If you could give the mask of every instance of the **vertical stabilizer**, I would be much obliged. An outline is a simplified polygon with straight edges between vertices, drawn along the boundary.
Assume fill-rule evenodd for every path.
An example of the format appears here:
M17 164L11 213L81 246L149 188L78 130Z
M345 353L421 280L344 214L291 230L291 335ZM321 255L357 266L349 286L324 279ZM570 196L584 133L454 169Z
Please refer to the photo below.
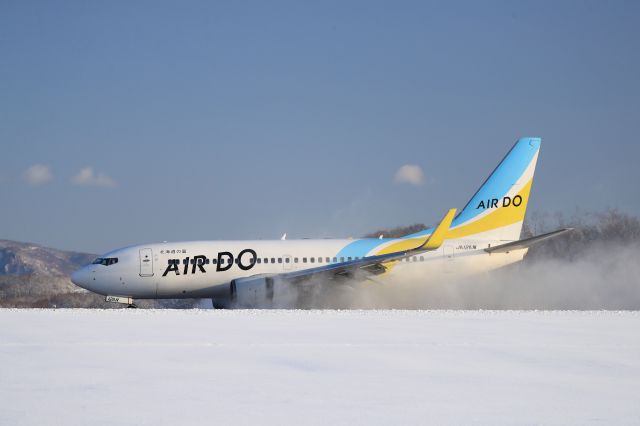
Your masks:
M469 238L508 240L519 240L525 215L541 142L540 138L528 137L519 139L509 152L453 221L447 238Z

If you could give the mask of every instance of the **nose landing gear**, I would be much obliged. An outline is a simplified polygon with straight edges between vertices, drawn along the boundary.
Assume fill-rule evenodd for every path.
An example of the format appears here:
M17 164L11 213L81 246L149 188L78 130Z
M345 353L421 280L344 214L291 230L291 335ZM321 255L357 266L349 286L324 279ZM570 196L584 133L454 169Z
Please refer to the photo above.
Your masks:
M105 300L108 302L113 303L126 304L128 309L129 308L137 308L133 300L134 299L130 297L114 296L106 296Z

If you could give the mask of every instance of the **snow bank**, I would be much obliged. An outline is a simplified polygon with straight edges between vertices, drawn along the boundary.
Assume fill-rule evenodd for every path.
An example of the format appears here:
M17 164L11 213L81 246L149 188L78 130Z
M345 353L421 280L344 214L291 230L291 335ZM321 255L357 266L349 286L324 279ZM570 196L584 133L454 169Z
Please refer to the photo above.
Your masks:
M640 314L636 312L402 311L322 311L102 310L0 310L0 424L250 424L304 424L547 423L640 423Z

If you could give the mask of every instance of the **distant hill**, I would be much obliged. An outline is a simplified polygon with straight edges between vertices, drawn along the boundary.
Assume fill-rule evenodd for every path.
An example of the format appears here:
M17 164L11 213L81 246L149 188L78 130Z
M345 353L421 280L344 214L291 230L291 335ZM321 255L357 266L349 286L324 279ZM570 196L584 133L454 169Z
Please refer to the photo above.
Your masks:
M7 307L49 307L49 300L64 294L69 295L80 293L90 296L90 294L77 287L70 281L69 276L71 272L90 262L95 256L91 254L64 251L40 246L35 244L18 242L6 240L0 240L0 306Z
M62 307L109 308L122 307L104 301L104 297L90 292L76 286L71 282L69 277L72 272L89 263L97 256L94 254L66 251L41 246L36 244L19 242L7 240L0 240L0 307ZM192 299L183 301L141 301L136 304L141 307L191 307L193 303Z
M6 240L0 240L0 275L23 275L32 274L44 276L69 276L71 272L92 261L96 256L92 254L66 251L43 247L35 244L18 242Z

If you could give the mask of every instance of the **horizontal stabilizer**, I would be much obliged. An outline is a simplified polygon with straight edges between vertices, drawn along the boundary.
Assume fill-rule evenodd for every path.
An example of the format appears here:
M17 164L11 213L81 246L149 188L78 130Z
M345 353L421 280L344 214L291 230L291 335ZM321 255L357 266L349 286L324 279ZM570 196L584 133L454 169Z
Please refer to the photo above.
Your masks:
M516 250L527 248L533 245L548 239L553 238L573 230L575 228L564 228L545 234L500 245L494 247L486 248L485 251L489 253L503 253Z

